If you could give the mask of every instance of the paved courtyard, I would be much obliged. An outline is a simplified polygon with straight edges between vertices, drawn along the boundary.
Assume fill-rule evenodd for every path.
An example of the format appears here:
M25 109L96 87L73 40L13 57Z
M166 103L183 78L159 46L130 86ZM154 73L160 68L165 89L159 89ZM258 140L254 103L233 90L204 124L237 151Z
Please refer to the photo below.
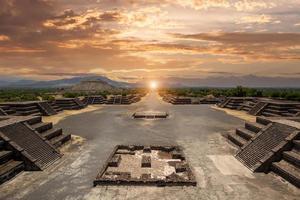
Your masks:
M260 199L299 199L300 193L298 189L280 179L272 174L253 174L233 157L235 151L227 142L223 135L239 126L243 126L244 121L240 119L227 114L222 111L213 109L207 105L191 105L173 106L162 101L156 93L150 93L139 103L127 106L102 106L89 112L69 116L58 122L55 126L63 128L65 131L81 137L76 137L70 147L63 150L65 155L60 161L42 172L23 172L11 181L0 186L0 199L28 199L32 200L49 199L171 199L249 199L253 200ZM197 187L156 187L134 186L101 186L93 187L93 181L116 144L171 145L179 145L183 147L188 161L194 172L198 184ZM152 120L132 119L132 114L139 111L160 111L169 113L169 118Z

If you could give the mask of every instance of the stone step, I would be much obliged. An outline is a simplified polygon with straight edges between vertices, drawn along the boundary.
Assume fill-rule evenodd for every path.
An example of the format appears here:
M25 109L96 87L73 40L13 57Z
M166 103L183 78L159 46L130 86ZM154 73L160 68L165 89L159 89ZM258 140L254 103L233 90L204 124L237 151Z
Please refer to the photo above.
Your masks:
M268 117L280 117L280 115L268 112L262 112L262 115Z
M295 115L295 113L283 113L280 115L287 117L294 117Z
M0 150L4 148L5 142L2 140L0 140Z
M30 105L28 106L26 105L21 107L19 106L20 107L15 107L15 108L18 112L29 111L38 109L36 105Z
M256 123L258 123L266 126L271 123L272 123L270 120L264 117L256 117Z
M46 131L52 128L53 127L52 123L48 122L47 123L41 122L40 123L34 124L33 123L32 128L36 130L37 132L41 133Z
M280 115L283 113L288 113L288 111L286 110L276 110L268 108L263 110L265 111L263 112L271 113L275 114Z
M244 128L237 128L236 130L236 134L240 136L246 140L250 140L252 138L256 135L256 133Z
M12 160L13 152L11 151L2 150L1 152L0 150L0 164L2 164L10 160L11 158Z
M48 140L49 140L62 134L62 129L60 128L61 129L57 129L51 128L53 129L50 129L46 131L43 132L42 135L44 137Z
M248 107L243 106L241 110L248 112L251 110L251 109L252 108Z
M33 161L30 158L28 165L31 165L37 169L43 169L54 162L62 156L55 149L52 145L50 145L42 138L37 134L37 131L32 131L33 127L29 127L22 123L17 123L12 126L8 126L2 129L3 134L11 140L15 142L18 146L26 151L35 161ZM36 128L40 128L45 126L43 125L49 123L39 123L32 126ZM50 125L45 125L48 126Z
M236 105L238 106L227 105L224 107L231 109L236 109L240 106Z
M291 109L288 111L295 113L299 113L300 111L300 109L296 108L298 109Z
M289 182L293 184L297 187L299 188L300 186L300 169L284 160L279 161L281 162L276 162L272 163L271 169L276 173L282 177Z
M36 124L41 122L42 121L42 117L40 116L35 116L37 117L33 117L28 120L25 121L30 125Z
M253 122L246 122L245 124L245 128L249 130L250 131L257 133L261 131L265 126L261 124Z
M11 160L10 161L0 165L0 184L1 184L10 179L20 172L23 171L24 167L24 165L23 161L19 161Z
M11 115L15 113L16 113L16 111L11 109L7 110L4 111L8 114L6 115Z
M267 107L273 110L278 110L285 111L286 110L296 108L294 106L290 105L277 105L271 104Z
M245 146L244 145L248 142L243 138L234 133L229 133L228 135L228 139L232 142L239 147Z
M57 148L61 146L61 145L65 143L71 139L71 135L69 134L63 134L57 137L52 138L50 141L53 146Z
M294 148L300 151L300 140L293 140Z
M29 115L38 114L42 115L41 114L39 109L33 109L35 110L23 111L17 111L18 114L26 116Z
M284 153L283 151L283 156L284 160L285 160L294 165L298 167L299 169L300 167L300 152L294 151L285 151Z

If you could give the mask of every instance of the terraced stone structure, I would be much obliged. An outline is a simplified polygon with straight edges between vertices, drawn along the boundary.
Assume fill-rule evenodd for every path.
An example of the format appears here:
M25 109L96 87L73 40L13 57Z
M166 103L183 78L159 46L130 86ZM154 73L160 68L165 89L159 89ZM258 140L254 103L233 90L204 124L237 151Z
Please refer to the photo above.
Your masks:
M113 105L118 104L118 105L122 104L127 105L131 104L132 102L127 96L117 95L113 95L109 97L106 103L107 104Z
M196 186L196 180L188 164L181 148L177 146L154 146L132 145L129 146L125 145L117 145L114 149L104 166L100 171L94 181L94 186L99 185L142 185L165 186Z
M58 150L60 146L71 139L71 134L62 134L62 129L54 129L51 123L43 123L40 116L4 116L0 118L0 184L8 180L20 172L24 170L32 171L45 169L56 161L62 156Z
M241 110L242 106L247 102L251 102L256 100L256 98L248 97L229 97L227 98L223 101L223 102L219 104L219 107L223 108L227 108L237 110Z
M188 97L179 97L171 95L165 95L164 97L163 95L163 100L167 102L172 104L177 105L192 104L192 99Z
M202 98L199 100L199 104L216 104L220 103L220 98Z
M11 102L1 103L0 106L3 111L8 115L15 115L26 116L30 115L39 116L49 116L57 114L57 111L46 101L28 101L24 102Z
M245 127L236 129L236 132L228 135L229 140L238 147L238 151L235 157L253 172L267 172L272 171L298 187L300 187L300 118L273 118L257 117L256 123L252 123L246 122Z
M131 103L136 103L142 100L140 99L145 95L141 94L134 94L130 95L127 95L127 96Z
M221 106L219 107L232 109L245 111L249 114L257 116L276 117L295 117L300 116L300 102L295 101L275 100L264 98L255 98L249 97L251 98L237 97L231 97L227 99L218 105Z
M83 103L88 105L99 104L105 104L106 100L103 96L99 95L97 96L87 96L83 99Z
M64 110L77 110L85 108L88 105L84 103L79 99L77 98L60 98L62 99L57 99L55 100L55 104L57 105Z
M275 117L281 117L279 116L288 117L295 117L300 116L300 102L283 101L273 100L259 100L249 111L248 113L254 115L258 116Z

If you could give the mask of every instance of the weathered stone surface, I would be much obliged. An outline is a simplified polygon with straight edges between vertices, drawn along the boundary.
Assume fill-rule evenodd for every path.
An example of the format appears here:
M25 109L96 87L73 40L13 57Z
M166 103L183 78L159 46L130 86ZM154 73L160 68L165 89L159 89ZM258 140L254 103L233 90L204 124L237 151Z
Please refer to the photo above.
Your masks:
M114 155L111 159L108 164L108 166L113 167L118 167L121 160L121 156L119 155Z

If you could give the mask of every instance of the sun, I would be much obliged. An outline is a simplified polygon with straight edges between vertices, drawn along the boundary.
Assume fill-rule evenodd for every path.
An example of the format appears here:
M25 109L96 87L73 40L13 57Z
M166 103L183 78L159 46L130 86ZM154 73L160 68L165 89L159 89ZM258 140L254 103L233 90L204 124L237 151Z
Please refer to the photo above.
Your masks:
M153 90L157 89L158 85L159 84L155 81L151 81L149 85L151 87L149 88Z

